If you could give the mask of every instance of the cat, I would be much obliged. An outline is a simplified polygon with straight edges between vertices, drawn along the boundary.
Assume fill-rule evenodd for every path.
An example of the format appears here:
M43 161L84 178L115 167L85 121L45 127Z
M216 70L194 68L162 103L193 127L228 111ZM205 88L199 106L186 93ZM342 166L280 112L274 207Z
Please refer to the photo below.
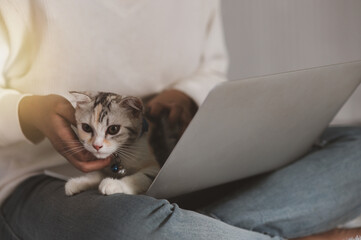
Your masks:
M75 116L77 124L77 135L84 148L93 154L96 158L103 159L111 155L113 156L113 162L110 166L98 171L92 172L76 178L69 179L65 185L65 191L66 195L71 196L80 192L97 187L102 194L109 195L117 193L134 194L144 193L148 189L158 172L160 168L148 144L147 135L147 123L144 117L143 104L139 98L130 96L122 96L114 93L100 92L94 93L73 91L69 92L74 96L76 101Z

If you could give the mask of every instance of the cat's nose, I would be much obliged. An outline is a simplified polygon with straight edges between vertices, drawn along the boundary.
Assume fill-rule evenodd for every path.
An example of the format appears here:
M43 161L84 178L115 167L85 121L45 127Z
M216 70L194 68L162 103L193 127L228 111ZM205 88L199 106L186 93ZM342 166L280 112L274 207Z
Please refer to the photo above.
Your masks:
M93 143L93 147L98 151L100 151L98 150L104 146L101 145L94 145Z

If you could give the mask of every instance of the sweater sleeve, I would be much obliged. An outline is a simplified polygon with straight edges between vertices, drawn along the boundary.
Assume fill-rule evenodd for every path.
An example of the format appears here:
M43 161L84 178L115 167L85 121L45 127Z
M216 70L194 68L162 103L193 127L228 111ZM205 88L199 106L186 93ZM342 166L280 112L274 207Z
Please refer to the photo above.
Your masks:
M27 140L23 134L20 126L18 114L18 105L20 101L24 95L17 91L9 88L9 83L6 76L6 67L9 63L11 56L10 57L9 34L5 24L2 16L0 13L0 113L0 147L3 146L9 145L22 140Z
M226 81L226 74L228 66L228 56L226 50L225 44L222 24L220 2L219 0L209 1L212 4L205 32L205 38L202 56L200 56L200 63L198 69L192 76L179 80L172 88L182 91L194 99L195 102L199 105L204 101L211 89L219 83Z

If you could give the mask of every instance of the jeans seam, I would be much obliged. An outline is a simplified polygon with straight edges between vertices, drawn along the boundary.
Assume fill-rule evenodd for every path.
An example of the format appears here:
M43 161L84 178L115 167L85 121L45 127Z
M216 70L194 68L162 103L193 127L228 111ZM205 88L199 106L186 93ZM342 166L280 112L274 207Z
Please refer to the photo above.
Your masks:
M22 240L21 239L14 231L4 216L2 209L0 212L0 217L3 221L2 222L4 223L5 227L12 236L14 238L18 240Z

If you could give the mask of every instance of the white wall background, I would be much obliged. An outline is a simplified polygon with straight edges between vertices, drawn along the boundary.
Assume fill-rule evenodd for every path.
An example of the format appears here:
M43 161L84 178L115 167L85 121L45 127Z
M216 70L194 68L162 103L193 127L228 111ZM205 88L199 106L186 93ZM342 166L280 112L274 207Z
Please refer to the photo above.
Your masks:
M228 46L231 63L229 71L229 79L233 80L247 77L263 75L338 63L361 60L361 0L222 0L222 9L227 46ZM337 118L338 123L358 120L361 124L361 86L343 109Z

